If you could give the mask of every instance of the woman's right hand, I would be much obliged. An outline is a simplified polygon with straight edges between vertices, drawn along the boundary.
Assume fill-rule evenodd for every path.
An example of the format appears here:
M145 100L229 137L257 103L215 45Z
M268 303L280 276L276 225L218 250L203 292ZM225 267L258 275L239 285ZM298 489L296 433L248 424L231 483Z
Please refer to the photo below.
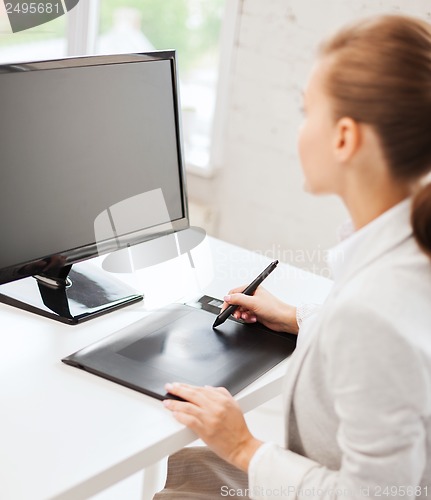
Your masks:
M298 334L298 326L296 318L296 309L295 307L285 303L270 293L265 289L259 286L252 297L241 293L247 286L241 286L231 290L228 295L224 297L223 310L230 305L239 305L238 309L234 312L233 316L237 319L241 319L248 323L252 323L258 321L274 331Z

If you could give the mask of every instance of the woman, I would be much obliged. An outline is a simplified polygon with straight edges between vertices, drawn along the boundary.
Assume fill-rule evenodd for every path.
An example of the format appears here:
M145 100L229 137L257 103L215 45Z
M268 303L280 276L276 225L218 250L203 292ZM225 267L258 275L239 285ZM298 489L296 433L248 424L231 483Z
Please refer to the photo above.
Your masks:
M305 118L300 134L299 151L308 189L314 193L335 193L341 197L351 216L354 233L329 253L334 277L334 287L321 310L300 322L299 337L307 325L307 334L291 358L284 391L286 410L286 449L263 442L250 434L237 404L225 389L169 384L166 389L189 402L169 400L164 403L178 421L191 428L213 451L187 449L171 457L167 488L155 498L214 498L232 496L302 498L431 498L431 185L422 182L431 169L431 27L422 21L400 16L383 16L351 24L322 44L304 96ZM259 321L278 331L297 332L296 309L277 300L260 287L252 298L239 293L240 287L225 297L225 304L239 304L236 316L250 322Z

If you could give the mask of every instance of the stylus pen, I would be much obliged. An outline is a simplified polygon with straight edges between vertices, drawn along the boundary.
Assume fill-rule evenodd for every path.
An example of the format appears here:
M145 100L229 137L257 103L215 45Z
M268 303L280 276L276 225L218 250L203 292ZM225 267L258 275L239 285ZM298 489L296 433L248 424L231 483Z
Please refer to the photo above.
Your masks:
M257 288L270 273L275 269L279 262L278 260L275 260L260 274L246 287L242 293L246 295L253 295ZM213 325L213 329L214 328L224 323L229 316L234 313L239 306L237 305L230 305L218 315Z

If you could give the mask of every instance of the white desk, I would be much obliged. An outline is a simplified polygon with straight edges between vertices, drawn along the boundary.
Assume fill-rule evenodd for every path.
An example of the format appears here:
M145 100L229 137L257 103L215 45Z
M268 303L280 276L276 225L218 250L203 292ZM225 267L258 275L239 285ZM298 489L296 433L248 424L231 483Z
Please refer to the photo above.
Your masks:
M193 433L176 422L157 400L61 363L61 358L141 318L147 311L146 306L160 302L160 287L147 285L156 281L176 296L168 297L171 301L193 292L193 277L188 263L179 274L173 275L172 266L168 265L168 276L160 277L162 266L142 271L132 278L146 292L147 300L77 326L69 326L0 304L0 394L2 407L0 419L0 499L5 500L44 500L48 499L75 500L87 498L138 471L146 468L196 439ZM198 270L204 266L210 269L209 254L213 256L214 279L203 291L220 298L232 287L248 282L266 266L271 259L207 237L205 242L192 254ZM331 285L330 281L281 264L266 281L264 286L291 303L323 301ZM279 394L286 365L284 361L237 396L243 410L248 411ZM185 281L192 284L186 288Z

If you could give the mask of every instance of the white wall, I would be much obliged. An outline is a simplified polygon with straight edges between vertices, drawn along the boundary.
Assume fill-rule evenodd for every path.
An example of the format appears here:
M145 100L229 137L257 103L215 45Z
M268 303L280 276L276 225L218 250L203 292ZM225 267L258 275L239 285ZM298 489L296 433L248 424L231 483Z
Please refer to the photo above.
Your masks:
M303 179L296 150L297 131L301 120L300 112L301 92L313 60L314 49L320 39L348 20L383 12L400 12L419 16L431 22L431 0L241 0L229 87L229 102L226 120L223 164L215 179L200 179L190 176L189 185L191 198L215 207L217 214L217 225L213 226L213 233L220 238L253 250L264 252L309 270L323 274L327 273L323 257L325 249L336 243L336 229L348 215L339 201L333 197L315 197L302 191Z

